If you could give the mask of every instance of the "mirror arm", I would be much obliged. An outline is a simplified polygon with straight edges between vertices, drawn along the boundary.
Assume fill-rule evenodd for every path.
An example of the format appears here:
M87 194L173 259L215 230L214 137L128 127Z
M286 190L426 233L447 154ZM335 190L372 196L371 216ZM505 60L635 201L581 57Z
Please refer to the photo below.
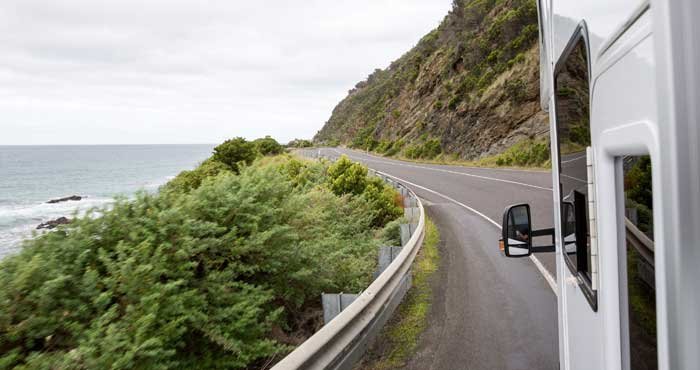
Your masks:
M532 246L531 252L536 253L555 252L555 228L548 228L546 229L532 230L532 237L547 236L552 236L552 241L551 245L547 246Z
M554 237L555 229L553 228L546 228L548 229L544 229L534 230L532 232L532 236L535 237L542 236L546 236L550 235L553 237Z
M540 253L551 252L555 252L555 246L553 245L549 246L533 246L531 249L531 253Z

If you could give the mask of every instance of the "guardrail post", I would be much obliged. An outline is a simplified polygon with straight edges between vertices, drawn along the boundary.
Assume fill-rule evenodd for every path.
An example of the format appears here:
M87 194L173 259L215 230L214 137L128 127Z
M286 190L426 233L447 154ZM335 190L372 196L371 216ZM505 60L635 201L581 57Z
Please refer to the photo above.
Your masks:
M409 224L400 224L400 234L402 247L406 245L410 239L412 234L411 225Z
M401 194L404 199L410 196L408 195L410 194L408 190L405 186L401 185L399 189L399 190Z
M374 276L375 280L391 263L395 258L401 251L403 247L391 246L381 246L379 250L378 259L378 266Z
M407 208L412 208L416 207L416 203L417 205L416 199L411 196L409 196L404 198L404 207Z
M338 315L353 302L360 295L354 294L346 294L342 293L338 294L330 294L322 293L322 302L324 314L324 324L327 324Z

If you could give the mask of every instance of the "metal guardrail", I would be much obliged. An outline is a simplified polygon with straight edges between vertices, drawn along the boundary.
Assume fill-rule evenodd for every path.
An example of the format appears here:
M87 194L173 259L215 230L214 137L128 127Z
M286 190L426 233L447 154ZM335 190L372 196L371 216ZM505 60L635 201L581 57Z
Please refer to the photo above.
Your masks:
M628 243L637 250L647 263L654 267L654 242L645 234L634 225L628 218L625 219L626 231L626 238Z
M425 211L418 197L409 189L409 196L415 198L419 211L419 218L416 230L402 250L394 260L353 303L311 337L273 367L272 370L347 370L352 368L391 316L408 289L412 264L423 242L425 235ZM392 176L375 170L378 175L398 180Z

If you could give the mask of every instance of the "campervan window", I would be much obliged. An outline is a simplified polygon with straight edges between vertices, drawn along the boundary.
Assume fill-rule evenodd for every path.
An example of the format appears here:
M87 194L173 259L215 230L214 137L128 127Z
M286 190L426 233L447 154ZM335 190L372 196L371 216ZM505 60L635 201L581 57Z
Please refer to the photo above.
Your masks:
M586 152L591 145L590 120L590 75L589 52L585 32L585 26L581 25L565 50L555 68L555 89L556 123L559 154L559 178L562 208L563 252L567 265L573 274L580 277L588 297L595 308L595 297L592 287L591 264L591 248L589 204L589 185L588 166L592 160Z

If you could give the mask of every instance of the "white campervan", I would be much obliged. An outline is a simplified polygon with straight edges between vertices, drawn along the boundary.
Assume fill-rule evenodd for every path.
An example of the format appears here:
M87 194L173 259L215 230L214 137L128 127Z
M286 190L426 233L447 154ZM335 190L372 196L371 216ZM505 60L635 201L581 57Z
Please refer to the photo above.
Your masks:
M700 0L539 0L542 106L550 115L555 230L532 230L527 203L510 207L504 212L503 246L508 257L520 257L553 249L551 245L537 246L539 236L554 236L557 266L560 369L700 369L700 22Z

